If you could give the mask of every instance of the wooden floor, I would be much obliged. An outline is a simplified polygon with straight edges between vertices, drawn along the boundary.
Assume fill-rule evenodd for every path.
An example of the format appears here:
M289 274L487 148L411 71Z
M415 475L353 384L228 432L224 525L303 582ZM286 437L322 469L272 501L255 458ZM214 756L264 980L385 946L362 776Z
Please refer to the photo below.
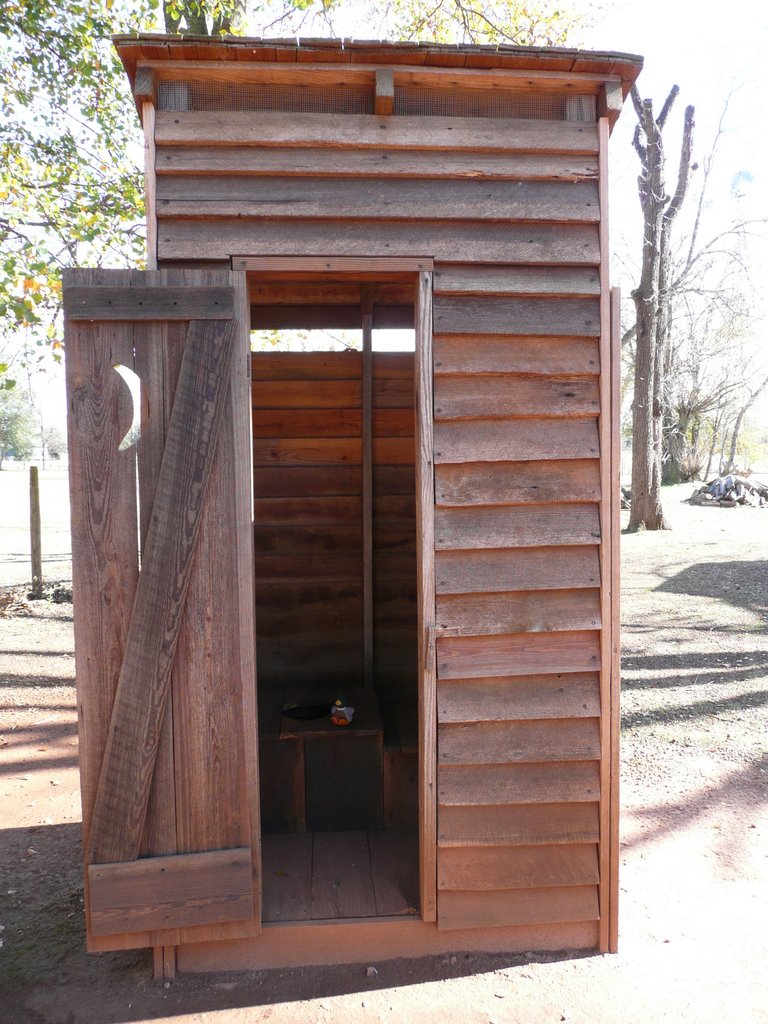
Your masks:
M383 831L335 832L264 836L262 840L263 866L263 920L267 923L409 915L417 914L418 892L418 838L414 831L387 830Z

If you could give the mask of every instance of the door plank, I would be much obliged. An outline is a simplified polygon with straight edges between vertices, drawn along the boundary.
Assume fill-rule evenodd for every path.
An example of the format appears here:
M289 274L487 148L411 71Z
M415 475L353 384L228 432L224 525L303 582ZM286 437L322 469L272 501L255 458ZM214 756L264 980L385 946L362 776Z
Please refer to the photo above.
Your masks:
M91 864L87 869L92 931L97 936L249 919L254 915L251 848L240 848L182 855L146 858L123 863Z
M128 862L138 855L170 678L204 498L225 405L236 332L234 321L192 321L189 328L144 557L144 561L127 640L86 849L88 863Z

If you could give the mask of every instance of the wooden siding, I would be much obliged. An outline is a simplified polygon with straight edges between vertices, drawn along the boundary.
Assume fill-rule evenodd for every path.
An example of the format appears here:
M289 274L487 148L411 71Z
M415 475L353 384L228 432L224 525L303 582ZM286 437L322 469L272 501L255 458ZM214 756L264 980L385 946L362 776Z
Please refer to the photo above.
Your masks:
M436 626L438 689L438 924L443 929L598 919L601 719L600 661L602 620L599 504L602 492L599 431L600 381L598 281L595 272L569 267L494 266L489 274L474 266L436 264L434 301Z
M550 295L568 294L572 300L548 311L552 332L569 338L592 333L589 321L597 320L596 289L587 279L599 261L598 137L596 124L479 118L260 113L181 110L155 112L157 249L159 260L225 259L246 254L386 257L414 253L453 263L459 253L464 262L541 265L567 275ZM481 313L519 321L512 333L521 334L523 325L539 323L538 308L523 291L510 302L482 304ZM455 312L471 324L475 314L471 286ZM451 283L448 279L443 309L435 309L436 326L449 311ZM572 276L576 267L583 268L582 278Z
M343 688L361 684L363 661L363 582L362 357L360 352L267 353L252 354L252 423L253 427L255 580L257 606L259 687L310 685L315 680L330 681ZM409 353L373 353L373 605L374 683L383 704L416 696L416 596L414 458L413 358Z

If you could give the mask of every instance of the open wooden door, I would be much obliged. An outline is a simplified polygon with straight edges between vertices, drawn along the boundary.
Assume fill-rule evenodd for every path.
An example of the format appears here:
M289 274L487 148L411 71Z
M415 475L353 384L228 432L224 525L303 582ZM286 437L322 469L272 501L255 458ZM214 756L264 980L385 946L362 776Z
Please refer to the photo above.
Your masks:
M125 271L75 270L64 275L76 662L85 853L88 949L99 950L148 946L166 948L193 941L254 935L260 928L260 869L253 608L249 321L245 274L226 271ZM130 391L115 366L135 372L141 384L140 437L136 441Z

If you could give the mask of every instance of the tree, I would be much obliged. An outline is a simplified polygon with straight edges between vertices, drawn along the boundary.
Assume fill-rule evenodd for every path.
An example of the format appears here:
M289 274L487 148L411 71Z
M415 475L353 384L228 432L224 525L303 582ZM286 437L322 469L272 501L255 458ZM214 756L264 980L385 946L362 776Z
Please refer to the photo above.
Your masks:
M692 155L694 108L688 105L685 112L676 188L672 196L667 194L662 130L680 90L676 84L671 90L658 116L654 116L652 99L641 99L635 86L632 90L632 101L639 119L632 142L642 164L638 184L644 225L640 282L632 294L636 314L633 418L632 499L628 531L668 529L661 503L662 443L664 410L663 384L669 349L668 345L671 316L671 229L685 198L693 166Z
M13 455L18 459L27 459L31 457L34 443L35 431L35 421L31 410L22 394L12 390L0 390L0 470L7 456Z

